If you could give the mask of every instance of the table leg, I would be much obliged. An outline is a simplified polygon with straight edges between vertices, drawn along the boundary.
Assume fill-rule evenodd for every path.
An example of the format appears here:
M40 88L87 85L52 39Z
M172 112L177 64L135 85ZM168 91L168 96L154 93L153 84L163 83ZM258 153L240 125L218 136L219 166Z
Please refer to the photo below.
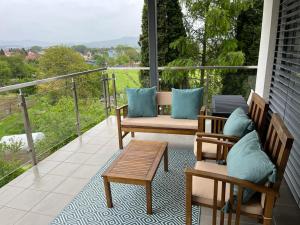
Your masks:
M164 153L164 169L167 173L168 171L168 147L166 147L166 149Z
M113 206L111 192L110 182L108 181L107 177L103 177L104 182L105 192L106 197L107 205L108 208L112 208Z
M146 193L147 209L147 214L151 215L152 213L152 191L151 182L147 182L146 185Z

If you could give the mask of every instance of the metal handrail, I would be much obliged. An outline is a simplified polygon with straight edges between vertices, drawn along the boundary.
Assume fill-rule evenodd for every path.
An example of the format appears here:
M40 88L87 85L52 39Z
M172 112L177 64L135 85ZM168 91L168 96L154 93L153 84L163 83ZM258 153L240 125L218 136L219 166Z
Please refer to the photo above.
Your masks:
M21 89L27 87L35 86L41 84L48 83L54 81L71 78L73 78L77 76L83 75L95 72L104 71L108 69L106 68L98 68L96 69L79 72L72 73L64 75L61 75L53 77L37 80L28 82L11 85L2 87L0 87L0 93L3 92L16 90Z
M253 66L255 65L251 66L183 66L185 67L179 66L166 67L168 66L161 67L158 67L158 70L197 70L209 70L228 69L257 69L257 66ZM107 70L150 70L150 67L107 67Z
M98 68L96 69L79 72L72 73L64 75L61 75L43 79L28 82L11 85L2 87L0 87L0 93L10 91L16 90L27 87L35 86L41 84L48 83L54 81L70 78L74 78L74 77L91 73L96 72L110 70L150 70L150 67L106 67L102 68ZM160 71L167 70L210 70L229 69L243 69L248 70L253 69L257 69L257 66L201 66L173 67L168 67L164 66L166 67L158 67L158 70L162 70Z

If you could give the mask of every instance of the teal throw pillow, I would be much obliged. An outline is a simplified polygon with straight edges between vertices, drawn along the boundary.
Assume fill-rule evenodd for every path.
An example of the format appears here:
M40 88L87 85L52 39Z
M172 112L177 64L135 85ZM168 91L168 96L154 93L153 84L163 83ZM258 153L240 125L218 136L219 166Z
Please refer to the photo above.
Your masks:
M173 87L172 92L172 112L171 114L172 118L179 119L190 119L195 120L199 114L200 108L202 107L203 101L203 88L191 89L174 89Z
M274 183L276 180L276 168L264 151L262 149L259 138L258 133L254 130L246 135L232 147L228 154L227 159L227 171L229 176L234 177L245 180L255 183L260 184L265 184L266 182L270 182ZM248 202L255 193L252 189L245 189L243 193L243 203ZM235 188L235 194L237 194L237 190Z
M156 117L157 115L157 108L156 91L156 87L151 87L153 88L129 88L126 90L128 99L128 117Z
M223 130L223 134L227 135L232 136L242 137L253 130L254 130L255 127L253 122L252 121L247 115L242 108L239 107L233 111L227 120L224 126Z

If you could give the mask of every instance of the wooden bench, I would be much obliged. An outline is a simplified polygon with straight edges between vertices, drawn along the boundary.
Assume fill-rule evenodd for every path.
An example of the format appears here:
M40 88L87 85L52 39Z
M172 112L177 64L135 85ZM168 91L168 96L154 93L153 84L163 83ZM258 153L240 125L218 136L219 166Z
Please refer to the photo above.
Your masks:
M157 92L157 104L159 115L156 117L147 117L129 118L127 117L128 107L127 105L120 107L116 109L116 113L118 130L119 148L123 150L123 139L130 131L133 138L135 132L152 133L180 134L185 135L194 135L198 130L198 120L180 119L175 119L170 116L171 107L172 101L172 92ZM205 115L205 107L202 107L198 115Z
M213 162L202 161L198 161L193 169L186 169L186 225L191 225L192 213L192 204L211 208L213 209L212 220L212 225L217 225L217 211L222 208L227 200L233 205L233 194L234 186L238 189L237 204L235 214L235 224L238 225L240 222L240 216L241 214L255 218L265 225L271 225L272 221L272 211L276 201L279 196L279 191L290 152L293 142L293 138L278 114L273 114L267 134L264 150L270 158L276 167L277 171L277 176L276 183L267 186L262 184L257 184L244 180L228 176L226 165L220 165ZM214 140L203 137L198 137L198 142L203 143L208 142L218 144L227 151L232 147L234 143L220 140ZM246 187L256 192L260 193L260 197L251 199L248 203L242 205L242 193ZM224 225L224 212L220 210L220 224ZM228 224L232 223L232 211L228 216Z

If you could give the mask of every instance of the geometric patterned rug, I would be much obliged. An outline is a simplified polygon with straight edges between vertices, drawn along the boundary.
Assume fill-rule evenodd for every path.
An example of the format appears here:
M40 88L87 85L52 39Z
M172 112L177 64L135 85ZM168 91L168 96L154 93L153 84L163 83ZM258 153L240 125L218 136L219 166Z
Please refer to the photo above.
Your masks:
M68 204L52 222L51 225L129 225L152 224L177 225L185 223L185 183L184 168L191 167L195 164L195 158L192 150L182 149L169 149L169 172L164 172L163 167L163 161L159 168L152 183L153 211L153 215L146 215L146 209L145 188L141 186L115 183L111 183L111 188L114 207L110 209L106 207L103 182L101 174L120 153L116 153L107 163L104 167L100 169L97 173L75 198ZM200 212L199 207L193 206L193 224L198 224L198 220Z

